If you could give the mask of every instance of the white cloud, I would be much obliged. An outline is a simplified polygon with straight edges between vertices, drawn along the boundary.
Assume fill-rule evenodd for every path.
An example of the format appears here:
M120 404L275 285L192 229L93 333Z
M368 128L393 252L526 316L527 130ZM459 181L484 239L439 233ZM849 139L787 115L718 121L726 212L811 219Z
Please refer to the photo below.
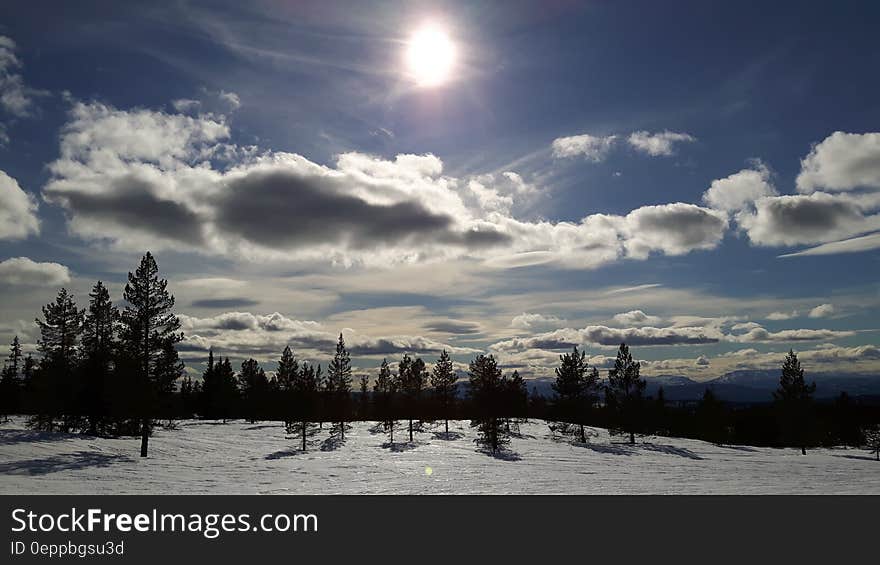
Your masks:
M723 237L728 225L727 218L723 213L691 204L679 203L672 203L663 205L641 207L631 212L625 217L621 230L625 237L624 243L629 257L640 258L646 257L653 251L660 251L668 255L681 255L697 249L711 249L716 247Z
M31 115L35 97L45 96L47 92L32 88L25 84L24 79L17 71L22 65L21 61L16 55L17 45L10 37L0 36L0 107L7 113L15 117L22 118Z
M801 192L810 193L817 190L832 191L847 191L863 187L880 188L880 133L855 134L837 131L813 147L810 152L801 162L801 171L796 180L797 189Z
M540 329L557 326L565 321L555 316L546 315L535 313L523 313L514 317L511 321L511 327L525 330L534 329Z
M443 162L434 155L398 155L392 161L361 153L339 154L334 167L320 165L298 155L227 144L230 131L223 117L215 114L192 116L139 109L123 111L98 103L75 103L61 137L61 157L49 165L53 176L42 192L47 200L67 209L71 231L84 238L107 241L124 250L171 248L213 254L221 253L253 260L318 261L344 265L362 264L380 266L461 258L485 260L491 268L551 262L566 268L594 268L623 257L642 260L654 252L676 255L717 246L728 224L724 213L690 204L678 203L637 208L625 216L594 214L575 222L523 221L511 215L517 204L537 190L514 172L459 178L443 175Z
M36 215L37 209L37 204L35 199L21 189L16 180L0 170L0 239L21 239L40 232L40 224Z
M755 211L741 211L736 216L738 224L747 234L752 243L764 246L789 246L803 244L825 243L880 229L880 214L866 214L867 207L874 205L870 200L844 195L834 195L822 192L816 192L808 195L787 195L761 198L755 203Z
M869 235L832 242L820 245L797 252L780 255L781 258L788 257L823 255L846 253L853 253L867 251L876 249L880 249L880 233L874 233Z
M654 327L628 328L612 328L600 325L592 325L581 329L565 328L526 337L516 337L493 344L490 349L502 351L513 351L531 349L560 350L569 348L576 345L616 346L624 342L631 346L680 345L694 345L720 342L723 336L715 330L701 327L658 328Z
M835 311L835 307L831 304L822 304L810 310L809 314L808 314L810 318L823 318L831 316Z
M762 327L757 327L744 334L728 336L730 341L742 343L783 342L818 341L824 341L853 336L856 333L852 331L842 331L823 329L793 329L783 330L776 332L771 332Z
M15 257L0 262L0 283L8 285L37 286L46 286L50 287L63 285L70 282L70 273L66 266L52 262L36 262L26 257Z
M769 314L766 316L766 320L777 321L787 320L795 318L799 316L799 313L796 309L795 311L787 312L776 311Z
M289 345L302 357L309 359L325 359L331 355L339 333L315 321L291 319L277 312L267 315L260 315L247 312L226 312L212 317L200 318L180 314L185 339L180 348L188 358L201 358L210 347L214 347L216 353L242 358L277 359L284 347ZM454 354L476 354L476 349L456 346L421 336L378 336L366 335L347 328L341 328L351 355L368 357L406 353L419 354L439 353L443 348Z
M748 207L756 201L764 197L777 195L776 190L770 182L770 173L767 167L761 162L756 162L754 168L744 169L725 178L714 180L702 196L703 201L712 208L732 212L738 211Z
M616 142L617 136L613 135L607 136L595 136L588 134L579 135L557 138L552 143L552 148L553 156L557 158L565 158L583 155L588 160L595 162L600 162L604 160Z
M636 150L651 156L670 156L674 154L674 147L676 143L693 142L697 139L686 133L680 133L667 131L652 133L645 131L635 131L627 138L627 142Z
M612 319L617 323L624 326L656 326L662 321L660 317L648 315L639 309L626 312L616 314Z

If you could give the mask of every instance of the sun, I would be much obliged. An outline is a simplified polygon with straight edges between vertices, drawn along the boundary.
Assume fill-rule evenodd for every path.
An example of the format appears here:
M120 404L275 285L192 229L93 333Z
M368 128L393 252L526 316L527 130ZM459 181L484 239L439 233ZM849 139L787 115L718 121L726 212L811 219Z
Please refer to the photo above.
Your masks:
M455 46L447 33L441 28L431 25L426 25L415 32L407 43L405 62L409 74L419 86L427 87L438 86L448 81L454 66L456 54Z

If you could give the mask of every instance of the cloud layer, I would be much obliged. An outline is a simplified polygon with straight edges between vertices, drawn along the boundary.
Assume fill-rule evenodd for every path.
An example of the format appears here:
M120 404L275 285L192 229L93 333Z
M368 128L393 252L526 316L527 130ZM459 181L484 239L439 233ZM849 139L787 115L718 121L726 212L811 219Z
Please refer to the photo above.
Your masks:
M229 143L230 131L224 116L215 113L193 115L141 109L122 111L101 103L75 103L61 137L61 157L51 164L52 178L43 189L44 199L67 210L71 231L85 238L110 242L123 250L166 247L208 253L226 253L253 260L313 260L344 264L384 265L458 258L493 259L487 265L504 267L551 262L571 268L592 268L623 257L643 259L654 253L677 255L718 246L728 225L724 213L692 204L676 203L638 208L625 215L591 214L576 222L524 221L511 215L516 203L533 195L537 189L514 172L459 178L443 175L443 161L432 155L398 155L392 161L361 153L341 153L333 166L320 165L297 154L265 151Z
M57 287L70 282L70 273L66 266L52 262L36 262L26 257L15 257L0 262L0 284L29 287Z
M0 170L0 239L21 239L40 232L40 223L37 217L37 202L33 197L22 190L17 181L4 172Z

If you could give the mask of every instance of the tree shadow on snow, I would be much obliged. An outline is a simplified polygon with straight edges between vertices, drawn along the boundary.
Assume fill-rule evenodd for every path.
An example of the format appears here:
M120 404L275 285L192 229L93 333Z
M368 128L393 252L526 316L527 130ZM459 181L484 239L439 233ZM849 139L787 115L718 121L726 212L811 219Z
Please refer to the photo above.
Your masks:
M29 430L5 429L0 429L0 445L11 445L21 443L34 443L55 441L59 441L81 437L81 435L62 432L53 432Z
M387 442L382 444L381 447L395 453L399 453L413 450L419 447L420 443L415 441L413 442L393 442L395 443Z
M635 453L632 447L627 444L602 444L576 441L571 443L573 446L591 450L598 453L606 454L630 456L634 455Z
M848 458L849 459L865 460L877 462L876 457L874 456L862 455L849 454L845 455L833 455L836 457Z
M479 448L477 452L496 459L509 462L522 461L522 456L518 453L509 449L499 449L493 453L491 449Z
M264 459L269 460L275 460L300 455L306 453L299 449L295 449L291 448L277 451L269 454L264 457Z
M739 445L729 445L715 444L716 446L721 448L734 450L748 452L757 452L758 450L752 447Z
M433 432L433 438L441 440L454 441L463 438L464 434L460 432L454 432Z
M368 427L368 431L371 435L388 434L387 429L382 422L378 422L369 428Z
M702 460L703 458L689 449L667 445L648 443L642 443L641 448L649 451L653 451L682 457L697 460Z
M321 442L320 447L320 451L326 452L333 451L337 450L345 445L345 439L337 436L331 436Z
M127 462L131 461L130 457L119 455L110 455L83 451L79 451L70 454L55 456L42 459L33 459L0 464L0 474L21 475L43 475L52 473L96 467L98 468L107 467L117 462Z
M283 424L276 423L274 424L259 424L253 425L243 428L244 431L260 430L265 429L270 429L284 428Z

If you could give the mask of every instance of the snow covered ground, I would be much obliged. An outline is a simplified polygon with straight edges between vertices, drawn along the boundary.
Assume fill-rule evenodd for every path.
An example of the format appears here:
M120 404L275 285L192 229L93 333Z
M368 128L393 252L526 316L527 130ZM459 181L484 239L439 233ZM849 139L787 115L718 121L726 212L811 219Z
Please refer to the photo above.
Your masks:
M478 451L466 422L450 423L456 437L447 440L429 431L417 434L416 442L387 445L387 436L376 431L373 423L355 423L342 446L320 445L327 437L326 429L307 453L300 452L278 423L183 421L178 430L158 430L150 442L150 458L139 459L139 439L107 439L55 433L34 432L25 428L20 417L0 426L0 493L67 493L71 494L150 493L438 494L443 493L527 494L638 493L676 494L831 493L880 494L880 464L864 451L848 449L816 449L801 457L797 450L743 447L719 447L702 441L659 437L643 438L633 447L599 429L587 446L552 440L545 422L534 421L522 426L522 437L513 439L507 458L494 458ZM402 428L395 435L396 440L407 439Z

